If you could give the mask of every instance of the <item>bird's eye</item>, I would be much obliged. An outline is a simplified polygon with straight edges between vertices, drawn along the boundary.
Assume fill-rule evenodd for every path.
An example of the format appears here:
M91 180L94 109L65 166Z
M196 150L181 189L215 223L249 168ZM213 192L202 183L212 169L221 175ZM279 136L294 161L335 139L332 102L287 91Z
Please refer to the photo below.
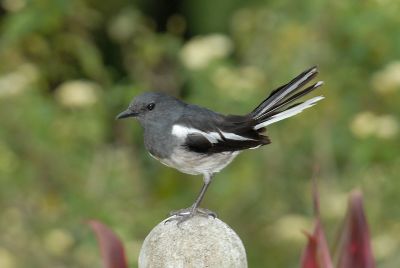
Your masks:
M149 110L153 110L155 106L155 104L153 103L151 103L147 105L147 109Z

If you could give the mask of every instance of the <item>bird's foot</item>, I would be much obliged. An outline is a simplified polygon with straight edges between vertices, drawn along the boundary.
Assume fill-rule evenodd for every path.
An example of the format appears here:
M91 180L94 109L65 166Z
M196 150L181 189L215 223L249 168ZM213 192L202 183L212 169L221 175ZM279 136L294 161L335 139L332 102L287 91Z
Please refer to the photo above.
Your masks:
M218 215L214 212L210 210L202 208L196 208L190 207L188 208L182 209L175 211L170 212L169 214L170 218L168 218L165 222L165 223L176 220L177 221L177 225L179 225L184 222L195 216L199 216L208 218L210 216L214 218Z
M210 210L203 208L196 208L191 207L183 209L182 209L170 212L169 215L170 216L182 217L183 216L191 215L191 217L197 215L205 217L211 216L214 218L218 217L216 216L218 215L214 212Z

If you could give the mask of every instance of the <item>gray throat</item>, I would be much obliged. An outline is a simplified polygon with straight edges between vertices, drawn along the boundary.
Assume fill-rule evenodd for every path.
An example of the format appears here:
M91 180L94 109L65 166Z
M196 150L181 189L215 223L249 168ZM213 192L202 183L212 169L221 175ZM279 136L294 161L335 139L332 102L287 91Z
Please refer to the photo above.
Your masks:
M183 113L183 109L179 109L182 107L175 107L178 108L171 113L165 113L158 116L157 118L147 119L145 121L142 125L144 129L144 141L146 149L155 157L160 159L167 158L171 155L173 151L176 147L181 145L179 140L171 134L172 128L175 122L180 118Z

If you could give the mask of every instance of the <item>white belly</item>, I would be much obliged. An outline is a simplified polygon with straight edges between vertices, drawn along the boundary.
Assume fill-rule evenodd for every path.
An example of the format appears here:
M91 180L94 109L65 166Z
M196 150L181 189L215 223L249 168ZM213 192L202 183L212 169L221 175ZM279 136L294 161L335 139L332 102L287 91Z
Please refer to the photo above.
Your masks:
M174 151L168 159L159 159L162 163L168 166L175 168L184 173L195 175L204 174L212 174L218 172L228 165L240 152L225 152L213 154L211 155L195 153L179 148Z

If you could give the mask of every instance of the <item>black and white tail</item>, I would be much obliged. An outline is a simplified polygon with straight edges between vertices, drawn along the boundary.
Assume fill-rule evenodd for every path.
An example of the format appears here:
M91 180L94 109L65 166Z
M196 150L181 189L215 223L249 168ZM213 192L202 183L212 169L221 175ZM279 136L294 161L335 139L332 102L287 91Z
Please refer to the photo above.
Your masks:
M311 92L323 84L322 80L304 89L301 89L318 74L317 67L313 67L299 75L287 84L280 87L275 90L257 107L249 114L256 122L254 129L257 130L271 124L293 116L312 106L317 102L323 99L323 96L314 97L303 102L295 103L295 101Z

